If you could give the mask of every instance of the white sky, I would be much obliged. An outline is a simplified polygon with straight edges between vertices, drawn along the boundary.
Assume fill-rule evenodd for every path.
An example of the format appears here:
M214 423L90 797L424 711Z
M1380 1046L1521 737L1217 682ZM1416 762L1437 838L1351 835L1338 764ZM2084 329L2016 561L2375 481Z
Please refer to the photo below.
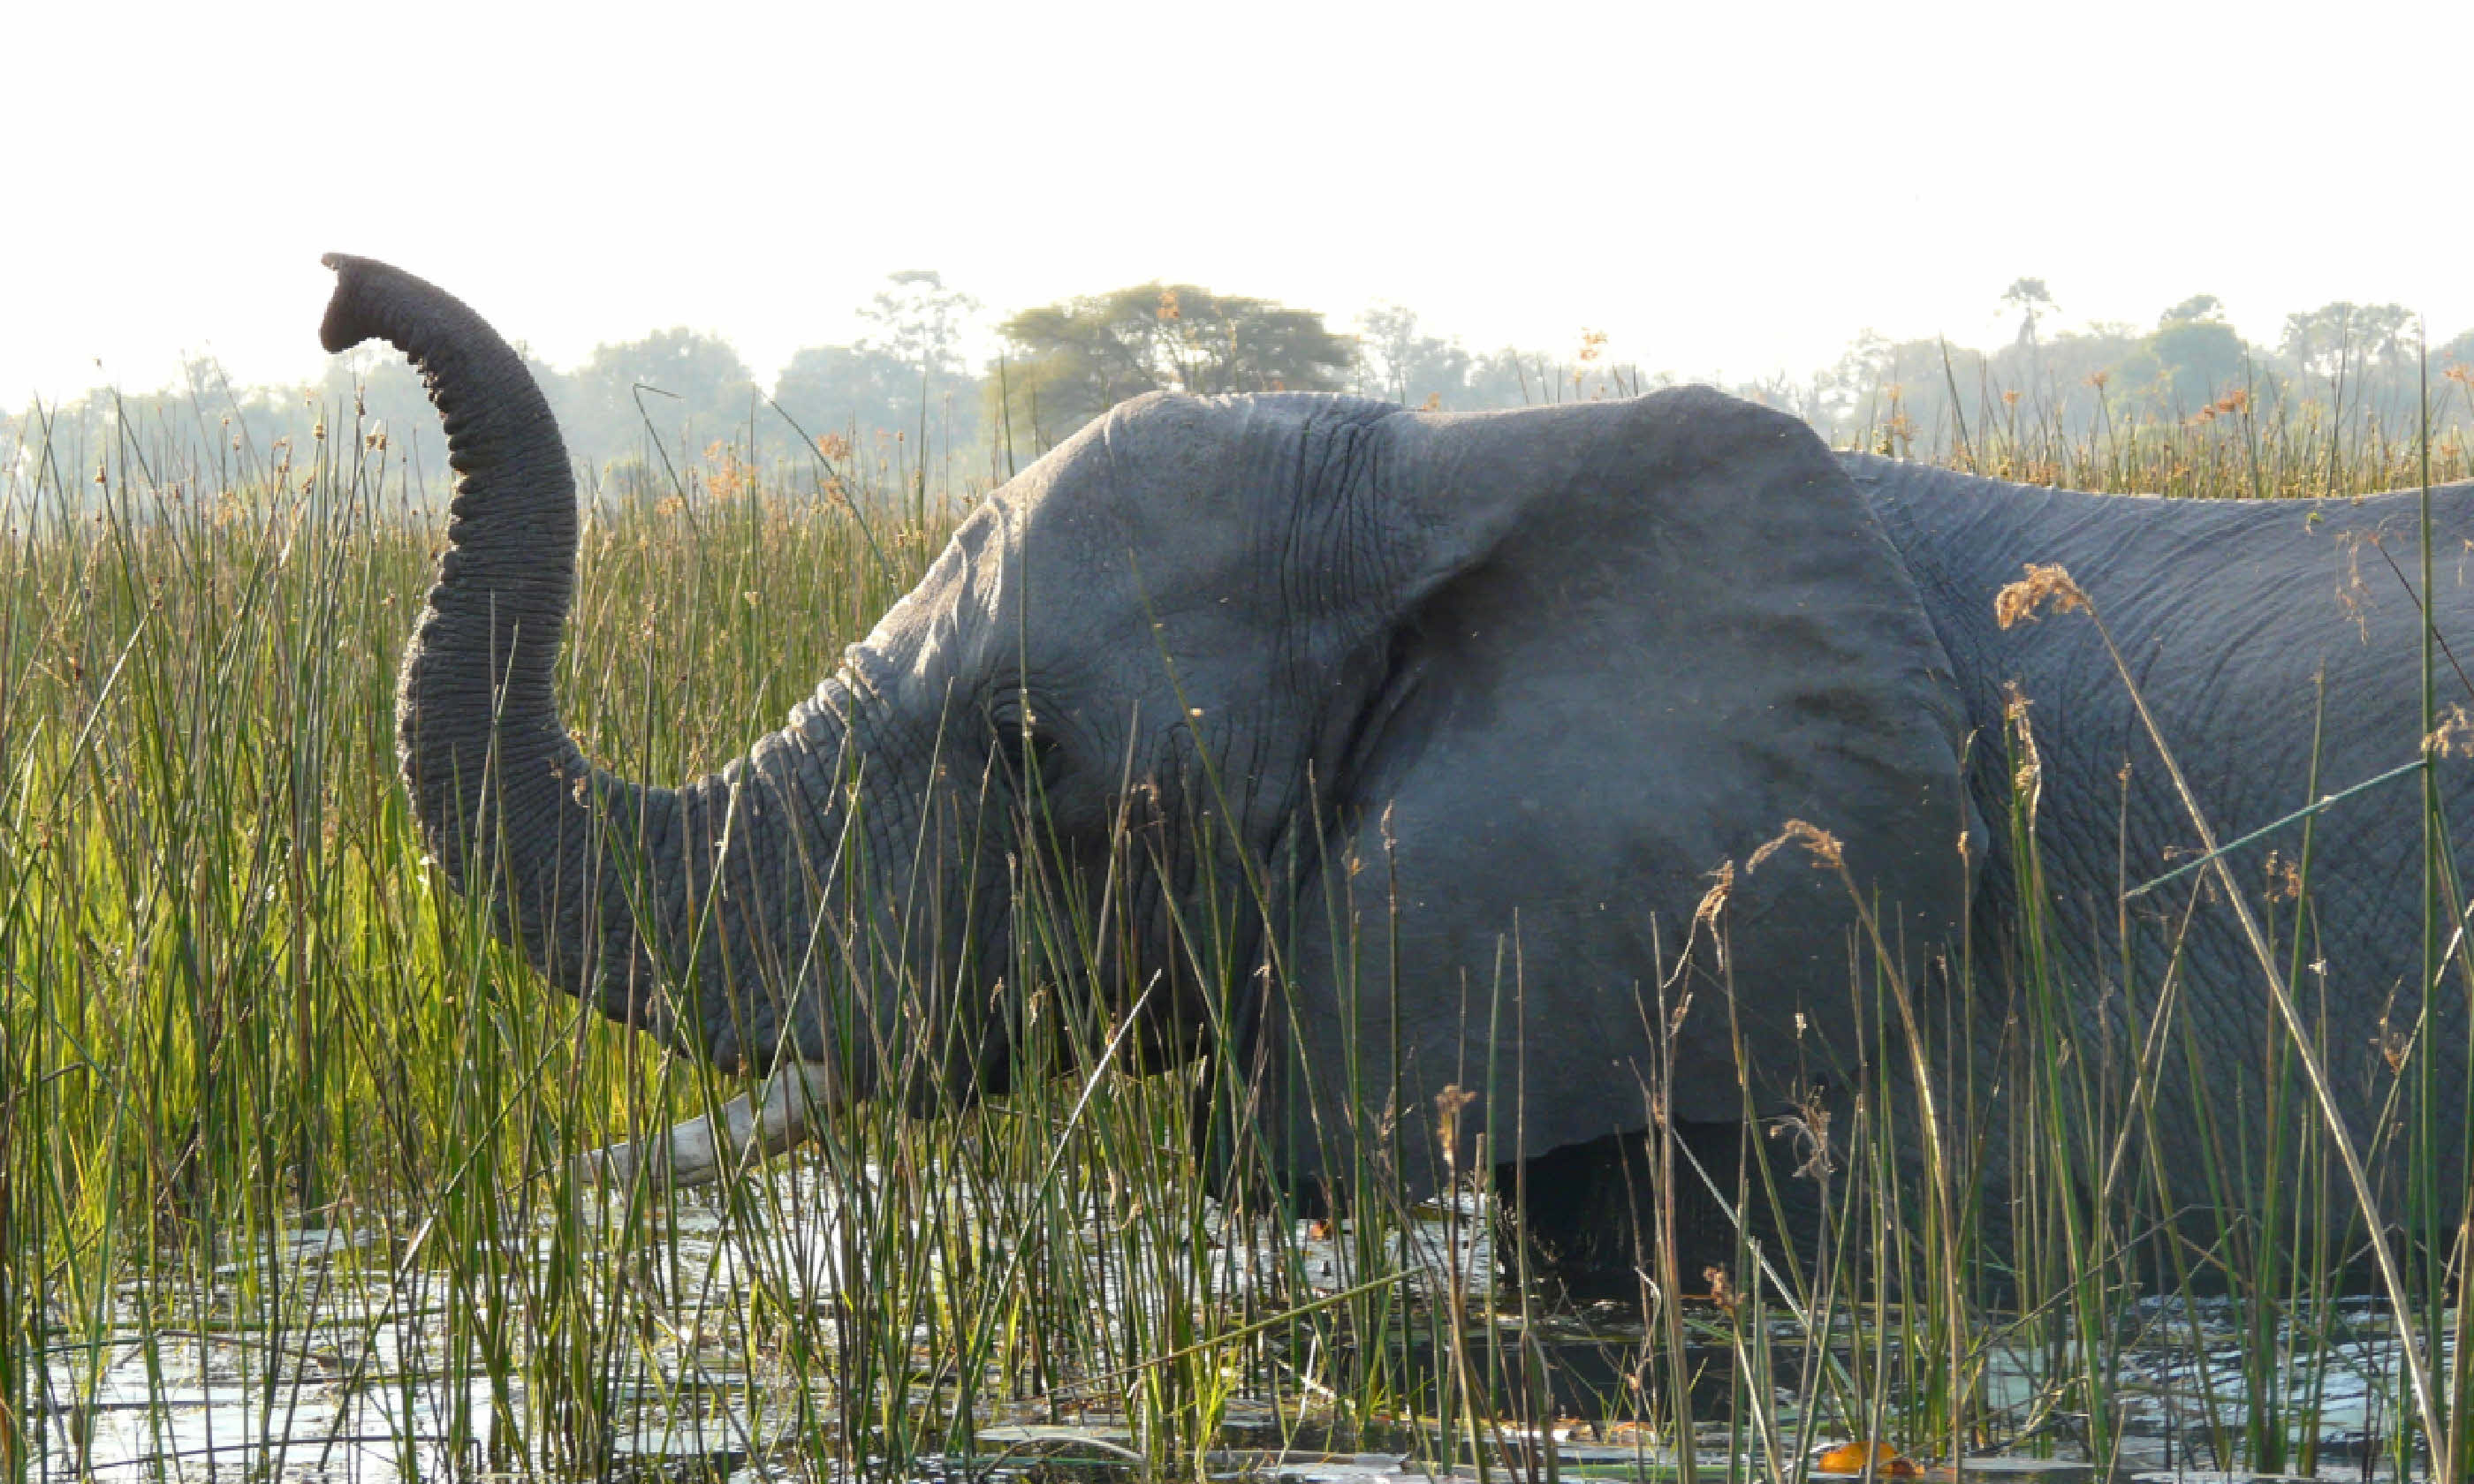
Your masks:
M1889 3L1492 4L979 4L568 6L413 0L223 7L141 1L17 7L0 51L0 407L109 381L133 390L166 383L182 353L213 352L240 381L314 376L326 249L382 256L444 284L556 364L672 323L723 332L764 378L797 346L848 341L885 273L925 266L1000 313L1159 275L1323 310L1337 327L1373 300L1398 300L1472 346L1570 350L1588 326L1643 368L1743 376L1826 365L1861 327L1984 345L2010 333L1997 297L2019 275L2046 277L2068 323L2153 317L2191 292L2218 293L2245 335L2272 341L2285 312L2341 298L2418 308L2438 340L2474 323L2474 4Z

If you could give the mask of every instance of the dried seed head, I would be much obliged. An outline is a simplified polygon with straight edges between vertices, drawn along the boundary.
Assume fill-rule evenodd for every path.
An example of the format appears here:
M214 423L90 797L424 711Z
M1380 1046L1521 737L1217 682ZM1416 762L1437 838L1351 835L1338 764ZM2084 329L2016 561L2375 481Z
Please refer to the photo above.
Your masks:
M2028 563L2025 567L2025 577L2000 589L1995 604L1998 625L2005 630L2022 621L2033 621L2039 617L2038 610L2050 600L2058 613L2093 610L2088 598L2062 565Z
M1722 862L1715 870L1707 874L1713 883L1705 893L1693 914L1692 922L1695 927L1707 926L1714 933L1731 893L1735 877L1734 864L1731 860Z
M1462 1111L1477 1097L1455 1084L1443 1089L1434 1099L1437 1116L1437 1132L1442 1155L1447 1174L1457 1173L1457 1129Z
M2299 862L2271 849L2263 870L2267 879L2267 896L2271 899L2300 900L2304 894L2304 881Z
M1798 1179L1824 1180L1835 1171L1831 1126L1833 1117L1823 1089L1814 1085L1804 1091L1789 1112L1770 1120L1768 1137L1786 1140L1801 1158L1793 1175Z
M1727 939L1721 927L1721 922L1735 877L1734 862L1727 859L1708 874L1713 881L1695 908L1687 934L1686 952L1688 957L1691 938L1705 928L1709 931L1717 969L1723 973L1727 966ZM1688 1005L1688 994L1684 1002Z
M1800 819L1790 819L1784 823L1779 835L1758 848L1748 860L1745 871L1749 874L1779 850L1791 844L1800 845L1810 854L1815 869L1838 869L1843 867L1843 849L1836 837L1819 827Z
M2401 1076L2406 1068L2413 1051L2413 1038L2406 1032L2392 1025L2388 1015L2384 1014L2379 1020L2377 1033L2370 1039L2370 1043L2393 1075Z
M2018 682L2011 681L2002 683L2004 721L2015 727L2025 724L2029 707L2034 704L2030 698L2026 697Z
M2440 724L2423 742L2423 750L2426 754L2439 756L2460 755L2474 757L2474 721L2462 706L2450 706L2443 713Z
M2014 796L2023 809L2029 827L2033 828L2040 802L2042 771L2041 754L2034 736L2029 712L2031 703L2013 681L2004 684L2004 717L2012 731L2016 758L2013 781Z

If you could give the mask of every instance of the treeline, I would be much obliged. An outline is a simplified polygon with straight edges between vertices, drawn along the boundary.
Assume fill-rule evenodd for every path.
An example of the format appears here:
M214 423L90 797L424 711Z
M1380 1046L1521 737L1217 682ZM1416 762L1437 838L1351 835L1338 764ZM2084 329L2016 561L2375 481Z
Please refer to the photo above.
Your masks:
M868 331L853 343L801 348L765 386L724 338L680 327L601 347L570 370L530 359L592 488L621 492L676 487L683 467L728 455L755 467L804 460L828 478L859 462L871 488L963 488L1003 478L1116 402L1144 392L1347 391L1419 407L1463 411L1628 395L1688 378L1609 362L1603 336L1583 331L1568 351L1477 350L1427 330L1411 308L1379 304L1338 331L1317 312L1191 285L1151 282L1025 310L998 325L999 353L972 366L962 348L979 302L926 271L893 275L861 314ZM2412 315L2398 305L2336 302L2289 316L2274 346L2246 343L2208 294L2166 307L2149 327L2111 323L2046 334L2057 311L2042 280L2022 277L2001 298L2019 318L2011 343L1990 349L1861 335L1834 364L1807 375L1732 383L1728 389L1799 415L1835 443L1938 456L2018 438L2023 426L2061 439L2231 415L2310 417L2412 437L2421 423L2427 376L2434 419L2451 427L2474 421L2474 330L2424 348ZM233 388L209 362L190 365L182 385L138 395L101 392L0 422L0 471L11 488L68 487L116 442L206 443L243 471L294 458L314 429L389 441L420 476L439 475L434 418L411 371L382 347L336 359L317 384Z
M2050 305L2041 280L2022 278L2002 299L2022 312L2014 341L1989 351L1931 339L1893 342L1867 332L1831 366L1800 382L1781 377L1733 389L1802 416L1841 445L1863 444L1883 452L1953 454L2032 428L2050 438L2089 440L2146 425L2200 423L2234 415L2285 423L2305 419L2368 436L2417 437L2427 404L2436 433L2474 425L2474 329L2425 345L2413 313L2398 304L2337 301L2288 315L2274 345L2247 343L2227 322L2217 297L2197 294L2161 311L2151 327L2106 322L2049 336L2041 332Z

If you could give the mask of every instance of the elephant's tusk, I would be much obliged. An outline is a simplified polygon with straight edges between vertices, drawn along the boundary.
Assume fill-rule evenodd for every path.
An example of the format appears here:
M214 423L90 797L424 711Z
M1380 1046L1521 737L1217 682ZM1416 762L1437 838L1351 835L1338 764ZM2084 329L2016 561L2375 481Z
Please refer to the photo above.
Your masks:
M733 1099L708 1114L686 1120L653 1140L614 1145L580 1156L576 1172L583 1181L611 1187L630 1184L641 1171L678 1187L701 1186L721 1177L729 1163L746 1164L782 1152L812 1138L826 1113L838 1104L836 1076L827 1065L800 1062L763 1078L754 1091Z

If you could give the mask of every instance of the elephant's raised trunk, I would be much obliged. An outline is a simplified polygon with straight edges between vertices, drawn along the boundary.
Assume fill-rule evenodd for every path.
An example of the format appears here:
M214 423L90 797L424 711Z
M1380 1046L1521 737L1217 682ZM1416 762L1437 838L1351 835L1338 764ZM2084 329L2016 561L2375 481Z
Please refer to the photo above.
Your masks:
M830 870L807 846L833 815L817 783L817 743L839 741L827 712L758 748L755 763L677 790L642 788L587 762L560 720L551 682L573 589L577 523L573 478L551 409L519 355L470 307L425 281L369 259L331 253L323 260L339 277L320 333L330 353L378 337L412 360L443 419L456 484L442 567L407 649L399 686L399 754L424 845L457 891L486 899L493 927L560 987L595 1004L607 1015L732 1067L821 1054L813 1007L794 1014L795 986L822 982L812 904ZM783 1026L796 1026L796 1042L779 1045Z

